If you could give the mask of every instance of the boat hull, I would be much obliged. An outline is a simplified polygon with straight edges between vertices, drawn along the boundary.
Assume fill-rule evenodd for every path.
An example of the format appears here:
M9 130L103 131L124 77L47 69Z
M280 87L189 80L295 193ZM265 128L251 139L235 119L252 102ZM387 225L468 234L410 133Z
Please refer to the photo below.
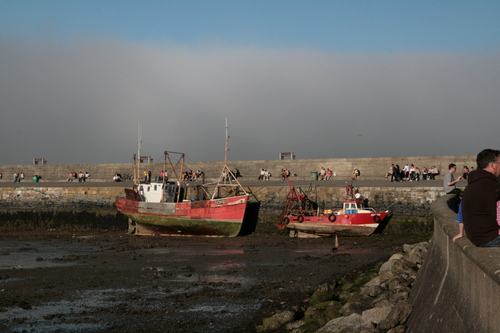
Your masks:
M371 234L384 232L383 231L392 217L392 213L388 212L380 213L367 213L345 214L335 215L335 219L332 223L328 216L288 216L289 221L286 225L286 228L294 231L323 235L331 235L335 234L339 236L370 236Z
M248 216L247 210L249 195L232 197L220 199L174 203L168 202L159 203L139 201L122 198L116 198L115 203L117 209L131 220L133 225L129 232L139 235L181 235L204 236L235 237L240 233L245 217Z

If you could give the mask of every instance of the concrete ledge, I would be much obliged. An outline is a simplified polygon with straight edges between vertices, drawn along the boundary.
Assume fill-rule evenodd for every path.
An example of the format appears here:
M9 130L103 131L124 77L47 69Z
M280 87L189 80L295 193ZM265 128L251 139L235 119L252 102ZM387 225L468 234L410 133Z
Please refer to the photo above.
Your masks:
M408 322L407 332L500 332L500 248L477 248L465 237L460 239L454 244L451 239L458 233L458 224L455 220L456 214L447 207L446 200L451 197L447 195L436 200L430 207L434 217L434 235L426 258L413 287L410 297L410 301L414 308Z

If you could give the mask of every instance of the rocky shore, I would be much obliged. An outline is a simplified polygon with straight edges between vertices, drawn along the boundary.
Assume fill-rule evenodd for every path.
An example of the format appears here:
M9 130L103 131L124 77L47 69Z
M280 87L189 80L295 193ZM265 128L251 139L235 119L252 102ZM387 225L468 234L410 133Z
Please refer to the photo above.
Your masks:
M405 333L405 323L412 311L412 307L408 300L411 288L424 259L429 243L422 242L417 244L409 245L405 244L401 253L394 254L387 262L368 271L362 272L354 276L347 276L338 281L332 281L321 285L311 297L307 307L301 309L297 307L277 312L272 316L264 319L261 325L256 326L257 332L282 332L305 333L313 332L324 333L346 333L350 332L371 333Z

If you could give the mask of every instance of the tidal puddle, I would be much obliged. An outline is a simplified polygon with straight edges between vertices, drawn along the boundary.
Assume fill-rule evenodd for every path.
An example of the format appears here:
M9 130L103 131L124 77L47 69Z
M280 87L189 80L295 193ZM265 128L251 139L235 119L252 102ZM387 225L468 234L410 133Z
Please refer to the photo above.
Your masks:
M61 260L67 258L78 259L78 256L86 255L93 252L102 251L107 247L102 245L94 245L79 243L57 244L38 242L26 242L2 241L0 244L0 269L23 269L42 268L60 266L74 265L74 260Z
M202 282L229 283L233 283L246 284L250 282L250 279L239 277L234 277L215 275L208 275L190 274L188 275L178 275L176 280L169 280L171 281L175 281L198 282Z

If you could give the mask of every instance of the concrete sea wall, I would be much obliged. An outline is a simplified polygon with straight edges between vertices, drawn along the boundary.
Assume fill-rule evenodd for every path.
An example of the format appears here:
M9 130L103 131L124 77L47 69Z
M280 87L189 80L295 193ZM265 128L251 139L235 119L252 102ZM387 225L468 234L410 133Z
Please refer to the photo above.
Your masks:
M483 248L475 247L466 237L459 239L454 244L451 239L458 233L458 227L455 221L456 215L446 206L446 199L450 196L443 196L431 205L431 210L434 217L434 229L433 238L426 257L410 294L410 301L413 306L413 311L407 323L408 327L406 332L452 332L456 333L477 332L500 332L500 248Z
M475 166L476 155L463 155L461 156L431 156L397 157L359 158L304 159L284 160L228 161L228 165L231 169L238 168L245 180L256 179L261 168L267 169L274 175L274 179L278 178L281 169L287 168L301 180L311 179L311 171L319 171L322 167L331 169L334 173L334 179L350 179L353 169L358 168L361 172L360 179L371 180L381 179L387 172L391 164L398 164L402 168L406 164L413 164L421 169L436 166L440 172L439 178L443 177L450 163L456 163L459 175L464 165ZM53 165L49 164L27 165L0 165L0 172L3 176L2 181L12 181L14 172L25 174L29 182L34 174L42 176L41 182L48 181L66 181L69 172L88 172L91 176L89 181L110 181L115 173L133 175L133 169L132 160L130 163L92 164L61 164ZM224 163L223 161L212 161L208 162L186 162L186 170L203 170L208 180L213 180L219 177ZM163 168L163 160L149 163L142 163L140 173L149 168L155 177Z

